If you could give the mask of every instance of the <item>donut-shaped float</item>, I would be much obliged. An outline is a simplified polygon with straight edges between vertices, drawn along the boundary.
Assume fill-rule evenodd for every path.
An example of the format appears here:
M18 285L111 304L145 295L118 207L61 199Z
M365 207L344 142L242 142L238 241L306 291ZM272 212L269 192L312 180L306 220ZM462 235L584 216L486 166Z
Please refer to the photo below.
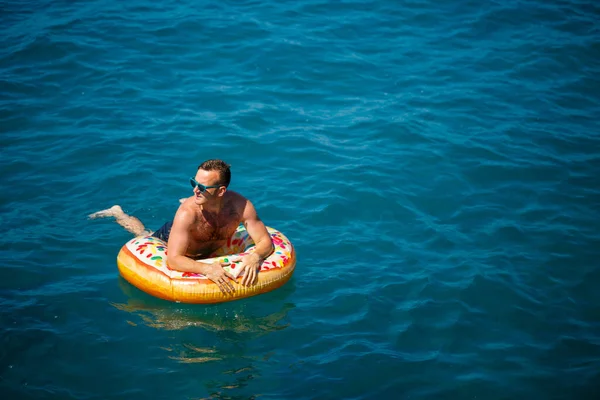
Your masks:
M296 260L295 252L290 240L277 230L267 227L275 248L273 253L263 261L259 272L257 283L251 286L244 286L240 283L242 278L238 266L234 263L223 268L236 277L237 284L233 283L235 290L232 294L223 294L218 286L202 274L176 271L169 268L167 260L167 246L164 241L152 236L142 236L134 238L123 245L117 257L117 262L120 274L130 283L146 293L165 300L184 303L216 303L230 301L248 297L271 291L282 286L290 279L295 268ZM216 261L228 262L230 257L242 256L253 251L255 244L244 227L240 225L227 243L208 258L197 261L209 263Z

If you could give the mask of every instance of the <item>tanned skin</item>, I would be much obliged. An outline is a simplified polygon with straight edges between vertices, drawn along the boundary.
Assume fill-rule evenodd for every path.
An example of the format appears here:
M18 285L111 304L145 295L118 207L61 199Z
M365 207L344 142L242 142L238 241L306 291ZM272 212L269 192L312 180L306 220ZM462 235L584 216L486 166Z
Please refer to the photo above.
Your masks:
M236 261L240 261L239 266L243 272L242 285L249 286L258 282L258 272L262 263L274 250L273 243L264 224L260 219L252 203L240 194L229 190L223 185L201 192L197 185L193 190L193 196L180 200L181 204L174 218L168 241L168 260L169 268L180 271L203 274L218 285L221 291L226 294L234 293L235 278L222 268ZM229 257L230 263L213 262L212 264L195 261L206 257L225 244L235 231L241 222L256 245L253 252L236 259ZM119 205L89 215L90 218L115 217L116 222L136 236L151 234L138 218L126 214ZM219 171L198 169L195 178L197 182L205 186L219 185L220 180Z
M256 283L260 266L265 258L271 254L274 248L269 234L251 202L238 193L230 191L224 186L216 188L207 189L202 194L198 187L194 188L194 195L184 200L176 213L169 237L168 245L169 253L168 260L170 268L180 271L203 274L218 285L224 293L232 293L235 289L232 283L236 279L222 268L236 260L232 260L228 263L215 262L211 264L194 261L206 256L225 244L242 222L256 246L253 252L242 257L240 266L244 274L242 284L246 286ZM219 171L207 171L199 168L195 177L196 181L206 186L216 185L219 181Z

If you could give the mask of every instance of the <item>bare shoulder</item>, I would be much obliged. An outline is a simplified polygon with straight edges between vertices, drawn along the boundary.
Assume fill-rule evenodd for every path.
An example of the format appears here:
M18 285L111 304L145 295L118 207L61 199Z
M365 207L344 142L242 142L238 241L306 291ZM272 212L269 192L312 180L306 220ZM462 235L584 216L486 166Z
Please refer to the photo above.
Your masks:
M254 206L250 200L238 193L234 192L232 194L236 197L232 197L232 201L236 203L236 209L240 216L241 216L242 222L246 223L248 221L255 220L259 220L257 212Z
M184 199L181 199L180 209L184 208L187 209L191 209L194 205L194 196L191 196Z
M249 201L249 200L239 193L238 192L230 191L229 190L226 192L227 198L227 202L233 206L233 208L241 214Z
M196 211L196 207L194 202L193 197L191 197L184 200L180 205L175 215L175 219L177 219L183 222L193 222L196 218L197 213Z

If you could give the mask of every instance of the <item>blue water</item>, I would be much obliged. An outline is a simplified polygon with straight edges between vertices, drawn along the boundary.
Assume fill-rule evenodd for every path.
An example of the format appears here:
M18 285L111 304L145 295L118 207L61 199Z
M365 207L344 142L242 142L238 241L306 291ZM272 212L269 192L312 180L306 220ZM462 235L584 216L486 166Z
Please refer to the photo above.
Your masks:
M0 3L0 216L0 398L5 399L583 399L600 399L600 33L600 6L590 1L320 1L65 1L11 0ZM252 200L265 223L284 232L295 245L299 261L292 281L274 292L235 302L211 306L167 303L137 290L117 275L116 254L131 236L111 220L88 220L87 214L117 204L155 230L174 214L180 197L191 195L187 177L207 158L223 158L232 165L232 188Z

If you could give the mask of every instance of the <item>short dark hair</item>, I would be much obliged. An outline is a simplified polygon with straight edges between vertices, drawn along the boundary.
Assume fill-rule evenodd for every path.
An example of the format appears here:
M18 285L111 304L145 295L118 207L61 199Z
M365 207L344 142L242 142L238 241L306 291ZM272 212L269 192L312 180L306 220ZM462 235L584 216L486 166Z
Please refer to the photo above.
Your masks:
M228 187L229 183L230 183L231 177L230 165L219 159L211 159L205 161L197 167L198 169L202 169L206 171L218 171L220 176L218 184L223 186Z

